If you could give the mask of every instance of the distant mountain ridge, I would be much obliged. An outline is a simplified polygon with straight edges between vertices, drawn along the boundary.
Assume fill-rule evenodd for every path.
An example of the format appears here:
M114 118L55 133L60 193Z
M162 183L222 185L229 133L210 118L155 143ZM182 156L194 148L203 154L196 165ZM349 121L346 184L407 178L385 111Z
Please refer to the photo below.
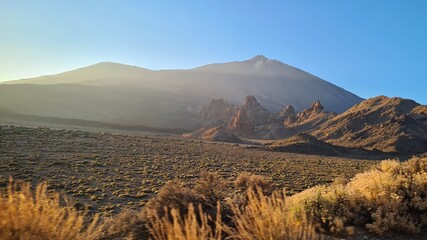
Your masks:
M138 79L142 75L152 71L147 69L139 67L122 64L111 62L101 62L96 64L57 74L53 75L46 75L34 78L16 80L5 82L5 84L13 84L17 83L40 84L85 84L92 81L98 81L115 79L117 80L123 78L128 79Z
M309 107L315 100L320 100L327 111L343 112L363 99L341 88L308 73L275 60L260 55L247 60L224 63L210 64L186 70L160 70L156 71L138 67L108 62L101 63L55 75L45 76L37 78L12 81L0 85L0 108L12 110L24 114L51 117L80 119L125 125L141 125L164 128L180 128L195 129L200 126L200 120L196 117L198 111L212 99L227 99L231 104L240 105L242 100L249 95L253 95L267 109L271 112L279 112L287 105L292 104L296 110L302 110Z

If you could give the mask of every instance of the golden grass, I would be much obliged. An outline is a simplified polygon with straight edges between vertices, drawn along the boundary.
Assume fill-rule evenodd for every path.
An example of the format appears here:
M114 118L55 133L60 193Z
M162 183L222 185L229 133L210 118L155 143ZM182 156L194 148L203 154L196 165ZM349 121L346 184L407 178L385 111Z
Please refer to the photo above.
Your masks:
M394 233L419 233L424 234L427 228L427 158L414 158L404 163L389 160L380 162L375 168L357 175L349 182L338 181L331 185L318 186L291 196L286 196L285 191L276 191L270 194L263 191L262 187L269 186L264 180L256 176L244 175L237 180L234 188L243 194L244 201L230 200L214 186L218 186L223 190L228 189L221 178L212 174L206 174L205 178L196 183L197 188L191 189L170 183L161 190L156 198L152 199L141 212L124 212L102 224L96 215L90 223L85 223L86 213L79 212L57 193L48 194L46 184L38 185L33 194L28 183L10 181L8 187L0 193L0 239L60 239L145 239L168 240L193 240L204 239L213 240L226 239L247 240L251 239L272 240L309 240L326 238L324 234L341 235L351 234L363 228L379 235ZM211 203L214 199L218 200L216 205ZM62 200L66 203L63 207Z
M29 183L18 182L14 182L11 178L6 191L0 192L0 239L41 240L49 240L94 239L100 234L102 227L98 222L97 214L86 228L85 226L85 214L77 211L70 205L61 206L61 198L59 194L48 194L46 184L39 184L35 190L35 194L32 193Z
M297 211L292 206L288 204L284 192L276 192L269 196L264 195L261 190L255 191L252 189L248 191L248 204L241 210L238 205L231 206L234 213L233 222L236 226L233 228L223 226L232 239L247 240L247 239L284 240L303 240L320 239L316 233L314 227L311 222L307 219L305 215L299 215Z
M285 197L285 192L277 192L271 193L271 186L267 180L260 176L245 173L240 175L234 183L235 189L240 193L239 197L244 198L244 202L232 198L237 196L226 197L216 189L214 185L221 189L226 189L219 186L225 186L224 180L217 175L211 173L196 182L196 186L193 190L173 184L168 184L160 191L158 196L150 201L143 211L148 223L145 225L149 230L153 239L160 240L184 240L207 239L259 239L304 240L319 239L312 222L303 214L288 203ZM217 205L211 203L213 199L217 199ZM200 200L200 199L209 199L208 203Z
M291 197L294 204L304 206L304 210L308 215L312 215L320 230L332 233L352 232L354 227L364 228L369 231L381 235L394 232L400 232L416 234L426 232L427 226L427 158L414 158L402 163L391 160L381 161L375 169L358 174L349 182L345 184L334 184L330 186L319 186L302 192Z
M205 239L214 240L225 239L248 240L252 239L279 240L307 240L320 239L320 236L316 234L314 226L306 217L304 214L299 214L286 201L284 193L277 192L270 196L265 196L259 189L258 191L250 190L248 193L248 203L243 209L237 204L231 206L233 213L232 222L227 224L223 222L220 211L221 207L217 204L217 210L216 219L213 219L209 214L205 213L200 204L196 212L192 204L189 205L187 214L181 215L178 209L164 210L165 215L161 215L153 208L148 214L148 227L154 240L194 240Z

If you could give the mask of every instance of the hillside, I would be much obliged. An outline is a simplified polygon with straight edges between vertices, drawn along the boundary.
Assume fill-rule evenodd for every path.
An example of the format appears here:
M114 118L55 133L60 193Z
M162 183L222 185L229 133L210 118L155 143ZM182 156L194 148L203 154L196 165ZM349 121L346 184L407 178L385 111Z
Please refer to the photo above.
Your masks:
M199 124L194 112L187 110L188 106L194 105L195 101L202 101L203 99L197 98L189 99L185 96L177 94L171 93L166 94L162 91L157 91L146 89L130 89L121 87L107 86L89 86L73 84L53 84L47 85L25 84L4 84L0 86L0 109L3 111L10 111L22 114L43 117L48 117L70 119L77 119L112 124L132 126L144 126L160 128L181 128L190 129Z
M318 101L313 102L310 107L299 112L291 105L286 106L283 110L277 113L271 113L267 110L252 96L247 96L243 105L239 106L231 105L223 99L212 100L210 104L202 108L199 114L199 118L206 126L194 133L186 136L212 140L212 138L202 138L203 132L211 133L220 126L223 134L228 133L242 138L287 140L278 141L273 149L294 152L305 152L321 154L325 152L329 154L359 152L365 149L364 153L392 152L406 154L427 153L427 106L421 105L412 100L394 97L390 98L382 96L366 100L352 107L342 114L324 111L324 106ZM221 141L221 137L216 139Z
M268 59L262 56L257 56L249 60L207 65L187 70L163 70L157 71L115 63L101 63L60 74L8 82L0 85L0 108L4 110L10 110L23 114L28 114L37 116L80 119L125 125L144 125L152 127L196 129L201 123L195 118L195 114L212 99L226 98L231 104L240 105L246 96L253 95L267 109L271 112L279 112L285 105L292 104L297 111L309 107L312 102L320 100L327 111L342 112L363 100L355 95L341 88L308 73L275 60Z
M427 152L427 106L419 104L411 100L399 98L390 98L383 96L369 99L356 105L345 112L330 119L320 126L318 129L311 132L316 137L329 143L349 147L358 147L372 150L376 149L389 152L416 153Z

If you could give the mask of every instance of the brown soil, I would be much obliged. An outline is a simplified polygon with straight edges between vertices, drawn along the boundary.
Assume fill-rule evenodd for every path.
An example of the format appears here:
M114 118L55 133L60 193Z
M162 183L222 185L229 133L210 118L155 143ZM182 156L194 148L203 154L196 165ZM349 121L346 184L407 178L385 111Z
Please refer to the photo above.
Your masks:
M316 185L330 183L337 177L349 178L373 165L377 161L359 160L344 158L265 151L257 147L217 143L209 143L197 140L187 140L169 137L117 135L109 133L102 133L41 128L33 128L0 126L0 186L5 187L9 176L34 183L47 181L52 189L62 191L76 201L76 206L88 205L92 211L112 214L126 207L139 209L169 180L180 179L190 186L202 171L218 171L223 177L232 179L241 172L249 172L265 176L272 180L277 188L285 188L290 192L297 192Z

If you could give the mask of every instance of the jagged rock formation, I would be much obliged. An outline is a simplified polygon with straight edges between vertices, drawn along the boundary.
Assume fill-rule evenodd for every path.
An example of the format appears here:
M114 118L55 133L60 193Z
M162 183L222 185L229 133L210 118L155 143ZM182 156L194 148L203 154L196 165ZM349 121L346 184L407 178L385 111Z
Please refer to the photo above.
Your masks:
M226 122L230 120L235 114L237 112L237 108L233 105L231 105L226 101L223 99L213 99L208 106L204 106L201 110L199 114L201 120L210 123Z
M323 111L323 107L319 101L314 102L311 107L297 114L295 112L295 108L291 105L286 106L284 110L276 114L272 114L259 103L255 97L250 95L246 97L243 105L239 108L228 104L224 99L212 100L208 107L203 107L199 115L201 119L205 122L205 126L216 126L220 125L224 127L226 131L240 137L263 139L282 139L302 132L312 128L332 116L334 114ZM195 134L197 137L201 134Z
M300 119L307 119L316 116L324 110L324 106L319 102L321 101L315 101L311 106L310 108L306 109L299 113L298 112L297 118Z
M268 119L270 115L270 112L260 104L254 96L250 95L245 98L244 106L243 104L242 109L244 109L246 114L248 118L252 123L254 125L261 125L266 124Z
M320 101L316 101L308 108L298 113L295 112L295 108L291 105L286 106L280 113L271 114L252 96L248 96L245 100L244 105L236 110L226 110L231 108L224 100L212 102L208 108L204 108L203 116L210 116L205 118L218 120L223 131L239 137L263 139L283 139L294 136L299 136L281 143L282 148L288 151L309 152L303 149L310 147L321 153L325 151L330 155L339 150L343 152L338 146L359 151L364 149L376 152L379 150L384 152L417 153L427 152L427 107L419 104L411 100L399 98L390 98L382 96L366 100L354 106L340 115L326 111ZM314 135L297 135L302 133L307 133Z
M290 136L310 130L312 130L318 127L329 119L336 115L335 113L324 111L324 108L320 101L316 101L312 103L311 108L306 109L299 113L295 116L291 115L284 120L284 125L287 130L288 136Z
M318 129L311 131L312 134L320 139L333 144L349 147L358 147L368 149L377 149L388 152L415 153L427 152L427 107L419 104L411 100L399 98L390 98L383 96L378 97L366 100L356 105L345 112L329 120L321 125Z
M218 126L210 128L208 127L202 128L199 130L188 134L184 134L184 137L193 138L197 138L210 141L233 142L231 143L241 143L242 141L241 139L237 137L233 134L226 130L224 126Z
M281 116L287 117L288 116L292 116L296 115L294 106L292 105L288 105L282 110L284 111L279 112L278 115Z
M238 136L248 137L253 135L254 127L253 123L252 122L248 117L244 108L240 108L236 115L232 118L227 127L227 130L232 133Z
M282 111L278 113L276 118L280 119L283 125L286 126L293 123L297 120L294 106L292 105L287 105Z

